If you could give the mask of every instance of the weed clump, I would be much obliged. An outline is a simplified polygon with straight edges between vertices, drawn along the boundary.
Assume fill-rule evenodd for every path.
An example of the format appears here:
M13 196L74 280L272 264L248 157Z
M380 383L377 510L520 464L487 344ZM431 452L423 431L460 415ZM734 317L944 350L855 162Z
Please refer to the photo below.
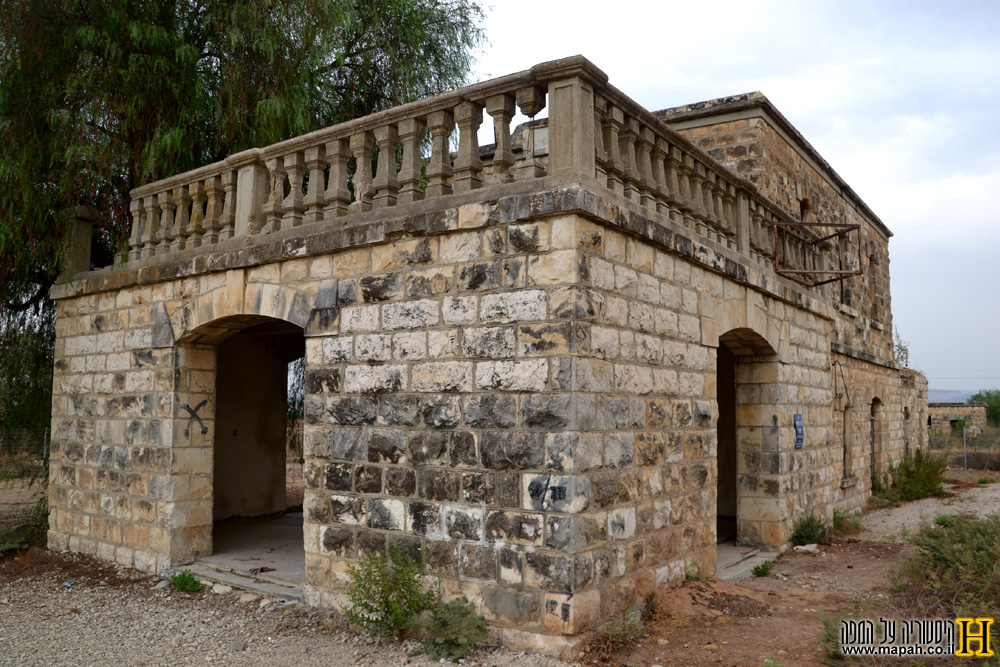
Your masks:
M792 545L801 546L809 544L824 543L828 542L828 529L826 523L810 511L809 514L798 519L793 526L793 533L791 537Z
M345 591L353 606L345 612L348 619L366 630L372 637L382 640L393 637L402 638L415 627L417 617L432 606L436 596L436 591L430 590L424 580L425 563L414 559L397 547L393 547L387 559L383 553L369 552L362 556L357 565L347 568L350 581Z
M762 563L753 567L752 572L755 577L764 577L769 575L773 566L773 561L766 561Z
M190 570L185 570L172 576L169 580L171 587L180 592L196 593L200 591L202 586L200 581L196 579Z
M487 625L484 617L475 613L474 606L464 596L453 600L439 604L432 609L429 620L425 620L421 625L431 636L423 642L423 650L431 659L438 661L444 658L454 661L464 658L472 647L487 637Z
M836 532L844 534L855 534L861 531L862 527L862 523L860 515L856 513L849 513L838 508L833 511L832 527Z
M906 501L922 499L930 496L943 495L944 491L942 484L943 473L947 465L947 457L943 454L938 455L926 453L920 448L912 452L907 452L901 460L890 468L889 474L892 486L898 493L901 500Z

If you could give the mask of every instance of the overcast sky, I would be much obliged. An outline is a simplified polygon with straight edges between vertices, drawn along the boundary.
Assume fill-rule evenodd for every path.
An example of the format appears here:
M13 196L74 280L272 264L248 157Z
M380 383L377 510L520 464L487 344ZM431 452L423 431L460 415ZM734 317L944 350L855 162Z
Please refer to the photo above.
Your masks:
M890 245L893 322L910 346L910 365L929 376L931 390L1000 388L1000 22L1000 0L817 2L798 1L628 2L494 0L484 26L490 43L476 67L476 78L485 79L525 69L536 63L576 54L586 56L609 75L611 82L650 111L755 90L763 92L894 232Z

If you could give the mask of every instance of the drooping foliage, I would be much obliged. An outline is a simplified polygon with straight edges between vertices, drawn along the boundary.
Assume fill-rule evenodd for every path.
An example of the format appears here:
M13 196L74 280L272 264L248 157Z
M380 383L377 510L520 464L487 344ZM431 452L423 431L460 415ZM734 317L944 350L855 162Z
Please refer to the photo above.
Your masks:
M0 317L5 353L9 331L44 332L51 324L51 306L41 305L59 272L68 226L64 210L77 205L92 205L104 218L95 228L94 265L107 265L128 239L128 192L138 185L215 161L240 150L270 143L461 85L484 38L479 25L483 13L475 0L0 0L0 207L0 312L7 314L32 311L45 317Z

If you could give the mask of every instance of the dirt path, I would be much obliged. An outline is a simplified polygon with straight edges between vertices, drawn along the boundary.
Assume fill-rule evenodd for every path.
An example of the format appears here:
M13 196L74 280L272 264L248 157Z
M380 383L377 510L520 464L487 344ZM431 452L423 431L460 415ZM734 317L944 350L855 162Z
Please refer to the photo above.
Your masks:
M661 591L657 597L660 611L645 628L646 635L628 649L618 651L603 661L609 664L650 667L656 665L760 667L769 664L791 667L823 665L815 656L821 652L817 638L822 629L821 615L832 615L847 608L866 618L898 617L890 591L901 559L914 548L904 540L938 515L967 513L983 516L1000 510L1000 477L995 473L948 471L950 497L926 499L864 515L862 533L821 548L820 554L785 554L776 561L769 576L730 583L714 579L702 582L687 582L679 588ZM976 483L988 476L994 483Z

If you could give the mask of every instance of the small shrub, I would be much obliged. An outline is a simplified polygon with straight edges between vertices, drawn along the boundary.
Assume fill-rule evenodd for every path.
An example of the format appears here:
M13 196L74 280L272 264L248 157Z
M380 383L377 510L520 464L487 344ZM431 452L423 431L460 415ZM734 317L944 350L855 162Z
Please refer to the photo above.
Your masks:
M872 491L868 502L870 509L881 509L889 507L899 507L902 502L898 491L892 487L887 474L886 476L876 477L872 483Z
M646 596L645 601L645 605L642 611L642 619L645 623L650 620L658 614L659 610L659 605L655 590L649 592Z
M752 572L755 577L764 577L769 575L773 566L773 561L766 561L760 564L759 564L752 569Z
M834 530L840 533L847 534L855 534L861 531L862 527L861 517L856 513L849 513L838 508L834 509L832 525Z
M820 618L823 628L817 637L820 647L824 654L815 656L819 662L830 667L845 667L847 663L840 644L840 629L843 616L822 614Z
M201 590L201 582L194 577L190 570L185 570L169 578L169 583L176 591L183 592L196 593Z
M644 629L641 611L636 606L632 601L623 614L618 615L603 627L604 645L612 652L623 646L632 644L641 636Z
M939 526L946 527L950 527L954 525L954 517L950 515L942 514L935 517L935 524Z
M889 475L894 489L898 492L900 499L906 501L920 499L936 495L943 495L944 491L942 484L943 473L947 465L947 456L943 454L937 455L926 453L920 448L912 452L907 452L901 460L890 467Z
M825 522L811 512L807 515L800 518L794 523L791 541L794 545L799 546L817 543L826 543L828 530Z
M424 581L424 563L413 559L397 547L392 547L388 560L382 553L367 553L360 558L357 565L348 568L349 582L346 588L346 593L353 606L345 612L348 619L368 631L371 636L381 640L391 637L403 637L413 628L420 614L431 607L436 596L436 591L429 590Z
M455 661L465 657L472 647L487 637L487 625L484 616L475 614L475 608L464 596L435 606L431 612L430 619L420 624L431 637L424 641L423 650L431 658L436 661L446 658Z

